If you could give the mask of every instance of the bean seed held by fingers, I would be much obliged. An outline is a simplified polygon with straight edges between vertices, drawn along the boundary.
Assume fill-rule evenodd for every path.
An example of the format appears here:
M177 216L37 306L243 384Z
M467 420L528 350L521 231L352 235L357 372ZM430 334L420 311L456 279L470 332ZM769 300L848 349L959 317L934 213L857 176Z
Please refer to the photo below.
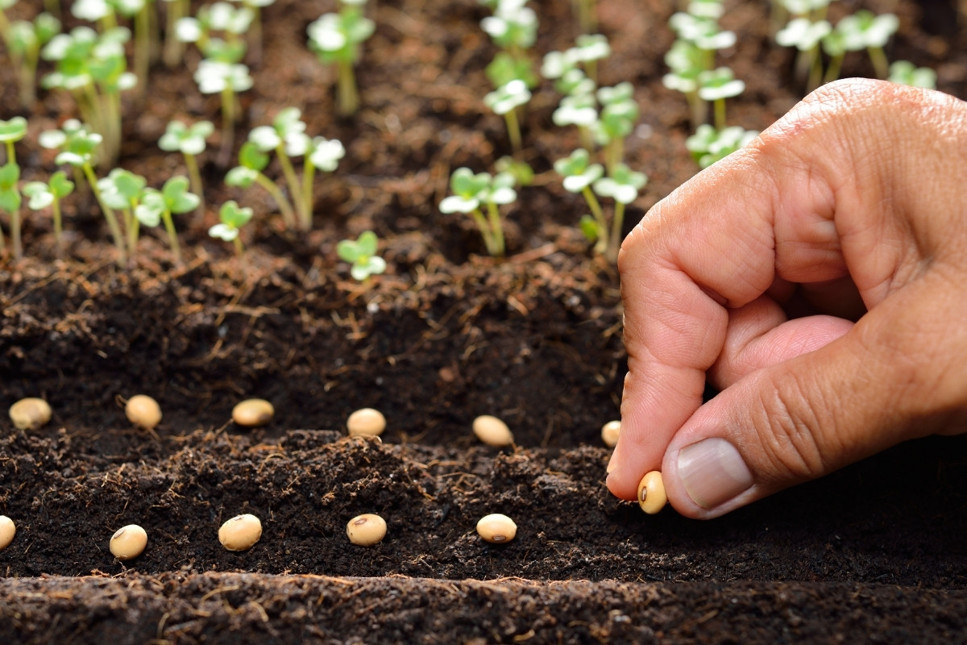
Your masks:
M661 473L658 471L650 471L643 477L638 486L637 497L640 506L643 511L648 514L655 514L662 510L667 502L667 497Z
M135 524L131 524L118 529L113 535L110 540L109 547L111 552L118 560L125 561L135 558L143 553L147 543L147 535L145 530L141 527Z
M220 542L228 551L245 551L253 547L261 537L262 527L260 520L252 514L240 514L226 521L219 529L218 536Z
M0 552L11 544L16 534L16 526L12 519L5 515L0 515Z
M364 546L371 546L378 543L385 537L387 530L387 525L384 519L378 515L369 513L354 517L347 525L347 535L350 541L354 544Z
M386 427L386 420L383 414L378 410L371 408L362 408L351 413L347 420L347 429L350 436L378 436L382 434Z
M502 420L492 415L482 415L475 418L472 424L473 432L480 441L492 447L504 447L513 444L513 435L506 423Z
M274 408L271 403L263 399L247 399L237 404L234 408L232 414L232 419L237 425L247 427L256 427L265 425L271 421L274 415Z
M139 427L150 430L155 428L160 422L162 418L162 412L160 406L157 401L148 395L139 394L131 397L127 402L125 406L125 412L126 416L131 423Z
M505 515L496 513L487 515L481 518L476 525L476 529L481 538L492 543L506 543L512 541L516 535L517 530L517 526L513 520Z
M27 397L16 402L9 408L9 416L15 427L21 430L34 430L39 428L49 422L52 416L52 410L50 406L44 399L33 397Z

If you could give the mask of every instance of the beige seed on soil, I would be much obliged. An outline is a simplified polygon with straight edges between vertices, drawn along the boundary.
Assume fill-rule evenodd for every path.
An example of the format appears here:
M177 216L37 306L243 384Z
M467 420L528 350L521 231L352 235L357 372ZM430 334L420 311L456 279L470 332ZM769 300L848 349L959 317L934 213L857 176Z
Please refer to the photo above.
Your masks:
M385 520L377 514L366 513L353 518L347 525L347 535L350 541L354 544L364 546L371 546L378 543L385 537L387 530L387 526Z
M226 521L219 529L218 536L220 542L228 551L244 551L253 547L260 539L262 532L262 526L260 521L256 516L249 514L240 514Z
M33 397L27 397L16 402L9 408L9 415L15 427L21 430L32 430L37 429L49 422L52 416L52 411L50 406L44 399Z
M667 497L661 473L658 471L649 471L642 479L639 484L637 494L638 501L641 508L646 514L656 514L667 504Z
M160 406L155 399L147 395L139 394L130 398L125 405L125 413L129 421L135 425L149 430L155 428L160 422L162 418L162 412Z
M371 408L362 408L350 414L347 420L347 429L350 436L378 436L386 429L386 420L383 414L378 410Z
M610 447L614 447L617 443L620 431L621 422L618 420L612 420L603 425L601 432L602 439L606 446Z
M489 514L480 519L476 525L476 529L481 538L489 542L496 543L503 543L510 542L516 536L517 526L512 519L505 515L501 514Z
M498 418L490 415L482 415L473 420L472 429L477 438L483 443L493 447L504 447L513 444L513 435L505 422Z
M250 427L255 427L267 424L274 417L274 408L270 402L262 399L248 399L237 404L234 408L232 414L232 418L235 423L241 426Z
M144 529L137 525L131 524L118 529L113 535L110 541L109 546L111 552L118 560L125 561L135 558L142 554L147 544L147 535Z
M5 515L0 515L0 552L11 544L16 534L16 526L12 519Z

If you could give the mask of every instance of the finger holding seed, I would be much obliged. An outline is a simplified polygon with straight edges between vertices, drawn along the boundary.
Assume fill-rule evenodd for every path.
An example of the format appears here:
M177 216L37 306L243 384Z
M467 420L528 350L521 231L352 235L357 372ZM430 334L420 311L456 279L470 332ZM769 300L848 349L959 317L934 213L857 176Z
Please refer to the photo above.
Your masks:
M118 529L113 535L110 541L109 546L111 552L119 561L126 561L137 557L143 553L147 543L147 535L145 530L141 527L135 524L131 524Z
M517 525L512 519L502 514L497 513L484 516L478 522L476 526L477 533L486 541L497 544L510 542L515 538L517 530Z
M354 517L347 525L347 535L350 541L354 544L364 546L371 546L377 544L385 537L387 530L387 526L385 520L377 514L368 513Z
M658 471L649 471L642 479L639 484L637 492L637 498L641 509L646 513L651 515L656 514L667 504L667 497L661 473Z
M11 544L16 534L16 526L12 519L5 515L0 515L0 552Z
M262 532L262 526L260 520L252 514L240 514L226 521L219 529L218 536L220 542L228 551L245 551L253 547L260 539Z

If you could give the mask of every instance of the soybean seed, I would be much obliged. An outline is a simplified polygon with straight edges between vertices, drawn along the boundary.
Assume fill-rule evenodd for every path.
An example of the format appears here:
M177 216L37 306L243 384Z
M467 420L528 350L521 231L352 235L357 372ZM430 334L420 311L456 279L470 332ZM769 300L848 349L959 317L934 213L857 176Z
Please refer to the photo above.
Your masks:
M16 526L12 519L4 515L0 515L0 551L1 551L11 544L16 534Z
M656 514L667 504L667 496L660 471L649 471L642 479L639 484L637 491L637 496L640 507L646 514Z
M377 514L366 513L353 518L347 525L347 535L350 541L354 544L364 546L370 546L378 543L385 537L387 530L387 526L385 520Z
M242 514L234 517L225 522L219 529L218 536L220 542L228 551L244 551L253 547L260 539L262 532L262 526L260 521L256 516L249 514Z
M513 540L516 535L517 530L517 526L512 519L505 515L501 514L489 514L480 519L476 525L476 529L481 538L492 543L505 543Z
M355 411L347 418L347 429L350 436L378 436L386 429L386 420L383 414L377 410L372 408L364 408Z
M135 558L143 553L147 543L147 534L143 528L135 524L131 524L118 529L113 535L110 541L109 546L111 552L118 560L125 561Z
M44 399L33 397L27 397L16 402L9 408L9 415L15 427L21 430L34 430L39 428L49 422L52 416L52 411L50 406Z
M603 425L601 432L602 439L606 446L610 447L614 447L617 443L620 431L621 423L619 420L612 420Z
M493 447L504 447L513 444L513 435L505 422L495 416L487 415L481 415L474 419L472 429L477 438L482 442Z
M125 412L126 416L131 423L137 426L150 430L156 427L160 422L162 418L162 411L157 401L151 397L143 394L138 394L130 398L125 405Z
M234 408L232 414L232 418L235 423L241 426L250 427L255 427L267 424L274 417L274 408L271 403L263 399L248 399L237 404Z

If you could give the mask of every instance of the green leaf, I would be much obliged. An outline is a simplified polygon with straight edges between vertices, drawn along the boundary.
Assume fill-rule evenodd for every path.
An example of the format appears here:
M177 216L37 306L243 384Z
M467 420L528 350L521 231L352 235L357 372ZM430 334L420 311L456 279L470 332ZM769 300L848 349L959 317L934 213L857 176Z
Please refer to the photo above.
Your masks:
M254 170L259 171L263 170L267 165L269 161L269 156L259 149L259 148L253 141L248 141L242 145L239 154L239 159L241 166Z
M16 116L7 121L0 120L0 142L15 142L20 140L27 134L27 121L24 117Z
M72 193L75 187L74 182L69 179L64 171L57 171L50 177L49 184L50 192L58 199L64 198Z
M200 198L196 195L188 191L189 185L189 180L183 176L177 176L167 180L162 189L162 193L167 207L170 212L177 214L189 212L197 208L200 203Z

